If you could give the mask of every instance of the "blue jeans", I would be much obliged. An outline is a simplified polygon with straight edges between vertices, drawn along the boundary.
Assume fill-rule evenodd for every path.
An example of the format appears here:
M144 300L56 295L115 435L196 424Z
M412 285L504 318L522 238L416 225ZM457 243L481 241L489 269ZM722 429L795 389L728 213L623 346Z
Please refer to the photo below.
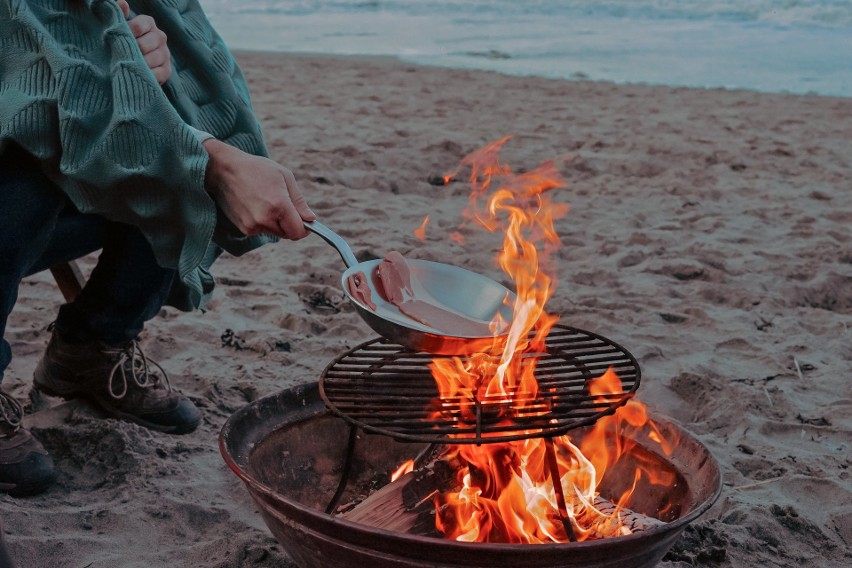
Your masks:
M11 359L11 348L5 337L6 324L17 298L18 288L23 277L101 249L97 264L80 295L71 303L60 306L54 330L69 342L99 340L115 346L130 340L140 333L145 322L157 314L167 297L177 271L160 267L156 262L151 247L139 230L132 226L108 221L101 216L79 213L60 189L41 173L36 160L13 147L0 156L0 338L0 380Z

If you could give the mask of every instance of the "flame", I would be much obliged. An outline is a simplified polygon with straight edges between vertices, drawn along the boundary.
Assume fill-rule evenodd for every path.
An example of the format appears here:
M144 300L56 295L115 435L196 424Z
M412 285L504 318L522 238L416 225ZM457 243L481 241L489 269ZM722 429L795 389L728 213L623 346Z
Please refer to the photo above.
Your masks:
M392 482L395 481L404 475L414 470L415 463L413 459L404 462L391 474L390 478Z
M660 449L666 456L670 456L677 441L664 434L654 422L648 418L646 405L632 398L613 415L598 420L590 432L585 435L580 446L582 451L590 460L601 478L604 474L637 445L638 432L644 432L647 438L658 445ZM636 465L637 483L640 478L653 485L671 486L675 481L673 472L661 470L651 463L640 463ZM616 394L621 392L621 382L610 368L604 375L588 382L589 394L604 396L608 394ZM632 489L623 494L618 501L620 505L627 506L633 491ZM640 459L636 454L632 454L633 459Z
M446 459L458 464L455 490L434 496L437 528L449 539L474 542L543 543L623 535L631 533L621 520L620 509L628 505L633 491L643 483L672 483L669 477L638 467L631 487L618 498L614 512L604 513L596 507L598 488L604 476L630 449L619 435L629 429L650 428L653 435L664 441L664 435L648 420L644 405L632 400L613 415L600 420L577 446L567 434L547 441L540 438L480 445L461 444L448 447ZM552 191L566 186L552 162L545 162L530 172L516 174L498 159L508 136L464 157L458 170L444 177L447 183L458 175L460 169L470 167L471 198L462 215L488 231L503 233L503 247L495 260L514 283L516 292L508 334L496 337L481 352L462 357L436 358L429 364L440 395L433 412L440 413L461 406L461 420L473 419L476 412L486 413L495 421L517 418L506 413L543 413L535 375L537 356L545 351L545 339L558 318L544 310L558 282L549 259L560 243L554 222L568 214L568 205L552 201ZM621 382L612 368L589 383L590 394L603 400L622 391ZM559 478L554 486L554 459ZM505 325L492 325L492 329L505 329ZM548 442L553 449L548 459ZM451 237L461 243L460 234Z
M442 399L505 401L535 400L538 390L537 382L534 377L535 361L523 358L524 353L544 350L546 336L559 318L544 312L544 306L552 294L556 283L555 273L549 263L549 255L560 245L553 221L568 214L568 205L553 202L547 193L565 185L552 163L547 161L533 171L517 175L499 161L499 151L510 137L505 137L474 152L462 160L461 167L470 166L471 197L463 215L491 232L503 231L503 247L497 258L498 264L513 281L516 289L512 322L505 337L495 337L490 349L468 357L466 361L459 358L433 360L431 367ZM496 180L500 186L488 197L488 190ZM502 321L492 329L506 329ZM447 181L456 176L456 172L447 176ZM482 206L481 201L487 197L487 204Z
M660 470L656 464L630 451L637 444L630 435L631 430L645 429L648 440L661 440L660 449L668 456L676 440L668 439L647 416L646 406L634 399L617 410L614 415L601 418L576 446L569 435L552 438L565 506L561 508L546 457L546 441L540 438L492 444L449 446L444 460L461 464L456 473L457 490L434 496L436 526L447 538L460 541L538 544L602 538L632 534L620 516L622 509L629 508L632 496L650 485L670 487L676 482L673 472ZM636 463L631 484L614 502L608 513L598 509L602 499L598 490L607 471L628 454ZM610 368L605 374L589 382L590 387L604 385L610 386L602 394L621 394L621 382ZM657 514L662 515L667 511L664 506ZM567 530L562 518L571 526Z
M537 438L522 441L478 446L456 446L454 459L466 465L457 472L460 491L436 496L437 527L450 539L473 542L540 543L567 541L567 535L557 513L557 501L545 459L545 441ZM560 441L557 457L561 471L567 471L560 480L564 489L570 491L579 505L574 511L575 517L587 519L593 527L606 520L604 515L591 515L592 509L588 505L594 498L593 484L595 472L591 465L568 439L564 437Z
M428 214L423 220L421 224L418 228L413 231L414 236L421 241L425 241L426 235L426 229L430 219Z

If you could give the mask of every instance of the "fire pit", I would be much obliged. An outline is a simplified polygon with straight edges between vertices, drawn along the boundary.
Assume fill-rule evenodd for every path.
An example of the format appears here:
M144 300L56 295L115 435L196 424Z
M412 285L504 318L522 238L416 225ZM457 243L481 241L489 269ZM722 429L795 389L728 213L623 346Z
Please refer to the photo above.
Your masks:
M668 474L673 481L662 495L659 487L635 493L629 508L643 517L665 521L629 535L599 540L550 544L467 543L444 539L439 536L388 530L357 522L325 510L341 511L347 503L357 503L389 482L388 473L436 441L435 434L416 433L412 439L376 425L374 416L358 416L357 424L335 404L330 412L317 384L290 389L257 401L236 412L226 423L220 435L220 449L226 462L246 485L270 530L301 568L354 567L465 567L525 566L532 567L651 567L660 560L687 524L708 509L720 494L721 480L717 464L705 447L675 424L655 418L658 433L680 439L670 455L664 456L657 445L643 434L633 434L630 440L615 441L635 443L634 450L609 473L599 488L603 499L617 499L625 485L632 483L635 460ZM582 440L591 427L571 422L572 438ZM487 419L482 425L470 424L474 435L490 427ZM342 356L326 370L326 375L348 359ZM386 356L400 351L379 344ZM580 416L576 422L588 421L588 416ZM603 357L623 357L616 352ZM611 412L608 407L591 412ZM570 365L569 375L578 369ZM540 435L554 435L545 429ZM630 357L622 364L631 366ZM328 391L328 376L323 389Z
M471 197L465 215L488 231L503 233L503 248L494 260L516 285L502 301L512 317L495 316L487 325L492 334L462 356L413 352L385 339L369 340L335 359L324 371L318 385L289 390L253 403L229 418L220 436L220 447L227 464L244 480L270 529L301 568L390 567L636 567L656 565L686 525L713 504L721 489L719 469L705 447L673 424L649 417L645 406L633 398L641 378L636 359L616 343L596 334L558 324L560 317L544 310L557 282L550 255L560 242L553 222L568 213L568 206L551 201L552 191L565 185L550 161L533 170L516 175L496 157L507 137L467 156L461 165L470 167ZM398 252L376 268L400 311L414 303L416 317L441 319L409 281L406 261Z

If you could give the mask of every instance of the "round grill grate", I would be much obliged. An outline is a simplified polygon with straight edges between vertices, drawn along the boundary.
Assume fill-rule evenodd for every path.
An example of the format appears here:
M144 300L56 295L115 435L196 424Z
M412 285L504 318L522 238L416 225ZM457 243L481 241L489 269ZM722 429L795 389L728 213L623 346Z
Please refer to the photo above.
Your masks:
M401 441L436 443L490 443L561 435L574 428L591 424L603 416L611 414L633 396L639 385L641 375L638 363L632 355L613 341L590 332L557 324L546 339L546 353L525 356L529 361L538 357L534 374L539 384L539 393L535 400L520 399L509 402L496 397L473 400L452 399L438 400L438 390L428 365L433 359L450 357L425 353L415 353L381 338L368 341L339 356L324 369L320 382L320 394L331 412L365 431L390 436ZM589 395L588 382L604 373L611 366L622 381L622 392L602 397Z

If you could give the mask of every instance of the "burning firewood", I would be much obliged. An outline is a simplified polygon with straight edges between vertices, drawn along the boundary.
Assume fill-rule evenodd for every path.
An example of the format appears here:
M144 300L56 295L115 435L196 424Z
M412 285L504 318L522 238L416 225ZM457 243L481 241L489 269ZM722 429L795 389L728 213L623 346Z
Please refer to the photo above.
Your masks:
M445 491L455 489L455 464L444 460L442 446L432 445L415 460L416 468L381 488L359 503L339 515L346 520L386 530L422 536L442 537L436 526L434 496ZM648 530L666 524L657 519L622 507L618 512L620 523L632 533ZM595 508L605 516L614 516L618 506L598 495L594 503Z
M666 523L655 518L622 507L618 512L621 522L633 533L646 531ZM599 496L595 500L594 504L596 509L605 515L612 516L617 511L617 505Z
M346 520L386 530L424 536L440 536L435 526L435 512L431 497L437 490L434 480L435 476L430 473L410 472L388 484L354 507L340 516ZM422 495L421 500L416 499Z
M379 528L424 536L440 536L435 525L435 514L432 496L453 484L453 473L451 464L440 459L443 452L443 446L431 444L414 459L414 469L386 485L356 505L341 514L342 518L355 522Z

